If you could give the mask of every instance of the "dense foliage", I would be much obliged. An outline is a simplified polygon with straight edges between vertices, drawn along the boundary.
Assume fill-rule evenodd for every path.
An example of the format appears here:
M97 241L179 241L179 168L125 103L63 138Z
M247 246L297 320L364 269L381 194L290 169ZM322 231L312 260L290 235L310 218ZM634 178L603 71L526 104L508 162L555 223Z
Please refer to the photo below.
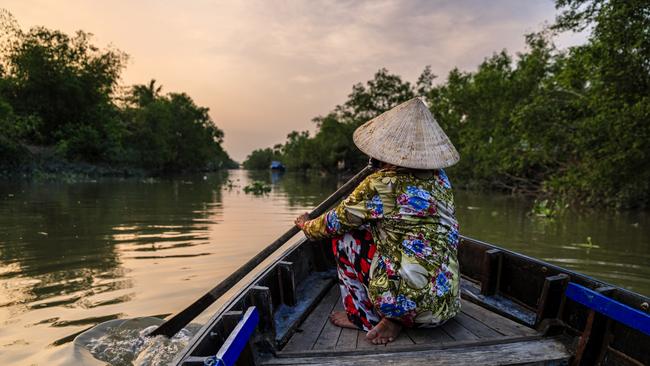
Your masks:
M273 149L269 148L261 149L254 150L246 159L242 164L245 169L254 170L260 170L269 168L273 160L278 160L282 158L280 151L278 150L279 146Z
M221 146L223 139L223 132L215 126L208 114L207 108L197 106L188 95L181 93L170 93L164 96L160 95L160 88L156 86L153 79L148 85L138 85L132 88L122 115L130 122L126 125L125 154L127 161L138 161L143 167L158 171L178 171L188 168L206 168L215 169L233 166L228 156Z
M118 89L118 81L128 56L115 49L100 49L91 43L91 34L79 31L72 36L39 26L23 32L7 11L0 12L0 139L0 166L15 168L28 163L29 151L53 150L56 157L67 160L142 168L157 172L218 168L235 164L222 148L223 132L217 128L209 116L207 108L198 107L187 94L172 93L163 96L153 82L148 85L137 85L124 90Z
M358 125L416 95L425 96L432 112L461 154L461 163L450 169L457 181L480 186L583 202L587 204L626 207L646 207L650 197L650 25L650 3L639 0L556 0L560 13L554 25L539 33L526 36L528 51L513 56L503 51L486 58L473 73L452 69L445 82L432 86L433 76L429 68L425 69L417 83L411 84L383 69L364 85L355 85L347 101L326 116L316 118L319 127L314 137L293 131L284 145L275 149L289 168L335 170L340 161L349 169L356 169L365 163L363 156L353 145L350 135ZM580 31L589 30L589 38L585 44L560 51L553 46L553 37L563 31Z

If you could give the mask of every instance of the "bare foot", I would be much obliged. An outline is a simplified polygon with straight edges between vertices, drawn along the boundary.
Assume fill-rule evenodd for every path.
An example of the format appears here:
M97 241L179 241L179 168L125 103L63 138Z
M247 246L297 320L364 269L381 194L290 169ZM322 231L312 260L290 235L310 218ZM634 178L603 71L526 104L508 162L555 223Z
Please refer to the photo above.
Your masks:
M402 327L399 323L392 321L384 317L380 322L367 333L366 338L374 344L386 344L395 340L401 331Z
M331 322L335 325L340 327L345 328L357 329L357 326L355 325L349 320L345 311L335 311L330 314L329 318Z

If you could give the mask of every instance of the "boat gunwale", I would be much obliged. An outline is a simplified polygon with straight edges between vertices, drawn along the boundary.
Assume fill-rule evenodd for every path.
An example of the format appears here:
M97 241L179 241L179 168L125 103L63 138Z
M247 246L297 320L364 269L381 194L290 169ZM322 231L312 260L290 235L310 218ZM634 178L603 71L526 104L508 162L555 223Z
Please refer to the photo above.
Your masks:
M190 357L195 345L196 345L203 339L210 336L210 333L223 315L232 310L233 307L244 298L248 291L255 287L259 280L271 272L275 268L278 263L288 256L294 251L309 241L304 236L293 243L280 254L278 258L268 263L264 267L259 269L247 283L240 285L241 281L245 280L245 278L233 284L232 288L238 287L239 289L236 293L232 295L230 299L223 303L215 313L207 320L190 340L187 345L174 359L172 364L181 364L185 358ZM282 250L281 246L278 250Z
M630 304L623 300L619 299L618 301L634 308L637 309L641 303L650 302L650 297L644 295L590 276L582 273L573 271L545 261L520 253L480 240L463 235L459 235L461 241L465 240L475 245L478 244L490 249L495 249L516 258L528 261L542 267L546 267L548 272L547 276L550 276L553 271L568 275L574 283L576 278L581 281L579 284L594 290L600 288L606 288L618 291L627 297L632 298L640 302L636 304ZM536 310L535 308L515 297L508 294L500 293L500 295L521 305L531 310ZM462 273L462 263L461 265L461 274L469 280L480 283L480 279L466 275ZM462 242L458 247L462 246Z
M622 292L631 297L638 297L643 302L650 302L650 297L644 295L610 283L603 281L582 273L573 271L557 265L517 252L477 239L462 235L459 235L460 239L468 241L477 244L485 246L491 249L495 249L521 259L523 259L549 269L554 270L559 273L563 273L579 279L591 285L599 285L593 287L589 286L585 286L593 289L598 288L611 288ZM501 295L514 301L520 301L506 294L501 294ZM473 282L480 281L470 276ZM639 305L625 304L634 307ZM522 303L523 306L529 307L529 305Z

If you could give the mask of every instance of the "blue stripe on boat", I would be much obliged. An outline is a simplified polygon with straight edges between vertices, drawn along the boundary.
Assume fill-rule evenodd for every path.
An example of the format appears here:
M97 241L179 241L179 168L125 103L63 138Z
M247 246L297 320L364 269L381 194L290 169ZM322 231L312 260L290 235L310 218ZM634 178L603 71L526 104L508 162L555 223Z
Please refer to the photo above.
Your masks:
M255 307L249 307L241 319L225 341L215 356L208 357L204 361L204 365L225 366L230 366L234 365L242 351L245 348L259 321L259 313Z
M619 302L590 289L575 283L569 283L565 293L566 297L587 307L610 318L648 335L650 335L650 314L641 311Z

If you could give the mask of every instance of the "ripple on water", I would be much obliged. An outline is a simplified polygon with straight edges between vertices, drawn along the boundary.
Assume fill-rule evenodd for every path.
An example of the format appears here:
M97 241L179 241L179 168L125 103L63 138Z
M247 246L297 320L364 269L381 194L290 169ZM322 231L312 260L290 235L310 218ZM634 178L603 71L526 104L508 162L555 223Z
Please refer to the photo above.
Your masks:
M74 346L80 359L75 361L88 363L89 358L108 363L115 366L128 365L142 366L168 364L175 355L187 345L198 327L191 325L180 331L173 337L169 339L163 336L149 337L148 334L164 321L162 319L151 317L113 320L100 324L76 337L74 341Z

